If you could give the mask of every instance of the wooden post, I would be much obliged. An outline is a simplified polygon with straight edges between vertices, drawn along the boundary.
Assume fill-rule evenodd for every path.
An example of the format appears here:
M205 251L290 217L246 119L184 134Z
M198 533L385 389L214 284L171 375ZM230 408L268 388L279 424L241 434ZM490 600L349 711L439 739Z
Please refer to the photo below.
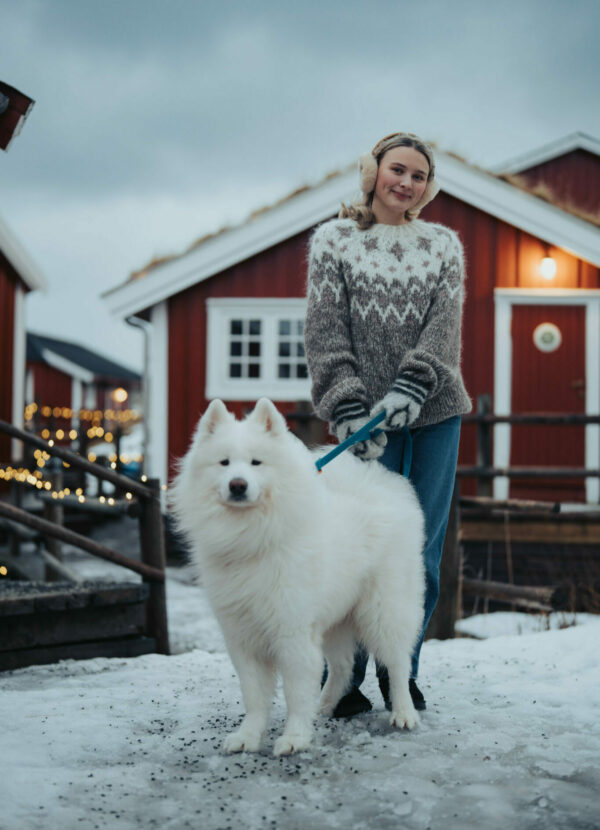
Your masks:
M462 601L462 562L459 538L460 504L460 484L456 478L451 505L448 524L445 538L440 571L440 596L427 630L427 638L446 639L453 638L455 634L455 622L461 617Z
M144 501L141 505L140 526L141 554L143 563L165 571L166 564L164 527L161 509L160 492L160 483L158 479L149 479L145 485L153 491L153 498ZM170 654L169 646L165 583L148 582L150 593L146 608L146 625L148 635L155 638L157 653Z
M60 526L64 525L64 509L59 499L44 502L43 513L44 519ZM49 477L54 491L62 491L63 481L62 463L57 459L53 459L53 471ZM51 537L46 537L44 543L47 550L53 559L62 562L62 544L58 539ZM46 560L45 577L46 581L56 581L63 577L51 564L51 560Z
M493 456L492 447L492 425L479 420L477 424L477 467L492 467ZM477 494L481 496L491 496L493 491L493 480L490 478L477 478ZM492 409L490 395L484 394L477 397L477 415L483 415L490 414Z
M325 439L324 423L316 417L311 403L307 401L299 401L296 405L296 413L297 417L293 429L294 434L307 446L313 446L324 443Z
M22 508L23 495L22 488L22 484L13 479L10 483L11 502L15 507ZM20 555L20 538L16 533L12 533L10 536L9 552L12 557L16 557Z

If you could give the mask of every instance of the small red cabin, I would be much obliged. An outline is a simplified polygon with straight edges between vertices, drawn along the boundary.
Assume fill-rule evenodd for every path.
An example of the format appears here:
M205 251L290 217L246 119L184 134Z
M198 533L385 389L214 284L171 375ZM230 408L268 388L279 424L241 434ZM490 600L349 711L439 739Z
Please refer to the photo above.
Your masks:
M436 171L442 190L421 217L453 227L463 240L467 262L467 294L464 322L464 376L471 396L492 395L494 412L600 412L600 199L600 142L578 133L489 172L438 149ZM271 207L257 212L241 225L201 239L181 255L149 265L104 297L112 312L124 318L134 314L151 322L150 363L151 371L149 472L166 481L171 461L185 452L195 423L211 398L220 397L239 413L265 394L286 411L309 399L310 384L303 359L302 334L308 241L314 226L338 214L340 202L350 200L358 185L355 167L332 174L315 186L303 188ZM496 466L535 464L597 467L600 452L599 427L592 425L555 433L556 428L495 427L494 462ZM599 502L597 478L562 487L562 499ZM460 463L475 463L475 429L467 426L463 433ZM508 481L495 481L496 496L508 495Z

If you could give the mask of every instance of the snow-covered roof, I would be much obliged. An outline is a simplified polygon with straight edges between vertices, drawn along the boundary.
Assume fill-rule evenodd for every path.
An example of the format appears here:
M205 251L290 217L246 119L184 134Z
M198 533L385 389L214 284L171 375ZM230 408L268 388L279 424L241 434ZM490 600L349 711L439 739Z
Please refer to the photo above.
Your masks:
M107 378L124 381L139 382L141 378L139 374L83 346L64 340L27 332L27 361L42 362L88 383L100 378Z
M43 274L37 265L8 226L0 215L0 250L29 289L33 290L46 288L46 281Z
M493 173L506 175L519 173L575 150L582 149L596 155L600 155L600 140L581 132L575 132L508 160L492 168Z
M357 190L356 166L352 165L345 169L329 175L314 186L301 188L270 207L255 212L243 223L203 238L181 255L152 262L125 283L106 292L103 297L110 311L120 317L126 317L140 312L256 254L337 214L341 202L351 201ZM454 154L442 152L438 149L436 153L436 176L443 191L580 258L600 267L600 240L597 228L590 223L570 214L494 174L470 164Z

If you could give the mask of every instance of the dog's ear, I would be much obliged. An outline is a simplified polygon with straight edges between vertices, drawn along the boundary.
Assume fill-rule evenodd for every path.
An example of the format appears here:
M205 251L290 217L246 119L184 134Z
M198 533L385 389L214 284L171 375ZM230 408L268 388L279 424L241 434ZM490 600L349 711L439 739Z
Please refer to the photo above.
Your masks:
M219 399L215 399L209 405L199 422L197 432L198 437L214 433L217 427L221 424L235 420L233 415L227 411L224 403Z
M250 414L249 419L258 423L269 433L275 436L281 435L287 431L287 426L285 420L270 400L266 398L261 398L257 403L252 413Z

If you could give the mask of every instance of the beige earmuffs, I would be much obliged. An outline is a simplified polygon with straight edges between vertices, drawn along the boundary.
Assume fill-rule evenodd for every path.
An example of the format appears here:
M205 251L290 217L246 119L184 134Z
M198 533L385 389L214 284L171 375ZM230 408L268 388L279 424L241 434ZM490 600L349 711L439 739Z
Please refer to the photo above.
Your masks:
M431 201L438 194L440 187L435 178L435 163L432 148L413 133L394 133L380 140L370 152L362 154L359 159L359 171L360 187L364 197L364 203L369 205L377 180L379 161L387 150L397 146L411 146L404 144L402 140L407 138L419 141L427 152L425 154L429 162L430 168L427 185L421 198L417 204L407 212L411 218L415 218L423 207Z

